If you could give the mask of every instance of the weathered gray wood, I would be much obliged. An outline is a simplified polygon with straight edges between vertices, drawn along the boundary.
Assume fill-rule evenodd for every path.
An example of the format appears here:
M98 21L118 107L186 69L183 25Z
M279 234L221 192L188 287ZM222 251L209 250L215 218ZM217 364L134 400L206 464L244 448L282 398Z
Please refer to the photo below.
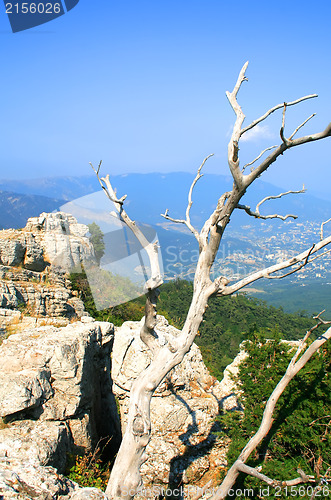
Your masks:
M241 70L233 91L225 93L236 115L232 134L228 147L228 165L234 181L232 190L221 195L216 207L199 232L192 225L190 218L190 211L193 201L192 194L196 183L201 177L201 169L211 154L203 162L198 171L189 191L185 219L173 219L168 214L168 209L163 215L166 219L186 225L196 238L199 244L199 256L194 281L193 298L181 334L161 346L154 330L156 316L157 288L162 282L158 259L157 245L150 244L124 210L123 205L126 196L118 199L108 177L100 178L99 174L101 163L95 172L103 189L110 200L114 203L119 217L131 229L148 253L151 264L151 276L146 285L147 295L144 324L141 330L141 338L153 353L151 363L138 377L132 385L127 425L121 446L112 471L106 493L111 500L128 500L133 498L141 484L140 468L146 457L144 452L151 436L150 406L151 398L156 388L173 367L180 363L192 345L201 323L209 298L213 295L229 295L263 277L270 278L278 271L291 269L286 275L296 271L309 263L314 255L331 242L331 236L323 238L323 224L321 228L321 241L305 251L293 258L250 275L234 284L230 284L226 276L211 280L211 270L225 230L235 209L245 209L249 215L260 218L259 207L263 202L274 197L267 197L258 204L255 212L240 204L241 199L250 185L275 161L290 148L331 136L331 124L322 132L296 139L292 137L313 117L311 116L295 129L288 139L284 136L286 108L317 96L315 94L303 97L293 102L280 104L272 108L245 128L242 128L245 116L237 101L237 96L243 82L248 80L245 75L248 63L245 64ZM260 428L241 453L238 459L230 469L213 500L224 498L241 470L258 475L258 471L249 471L245 463L249 456L269 430L275 405L288 383L318 349L331 335L331 328L323 337L317 340L297 359L303 348L297 353L267 403ZM275 111L283 107L283 117L280 131L281 141L280 145L268 148L241 169L239 155L239 142L244 133L253 128ZM269 150L273 151L246 175L244 171L247 166L254 164ZM290 191L277 196L280 197L296 191ZM275 214L271 217L285 218Z

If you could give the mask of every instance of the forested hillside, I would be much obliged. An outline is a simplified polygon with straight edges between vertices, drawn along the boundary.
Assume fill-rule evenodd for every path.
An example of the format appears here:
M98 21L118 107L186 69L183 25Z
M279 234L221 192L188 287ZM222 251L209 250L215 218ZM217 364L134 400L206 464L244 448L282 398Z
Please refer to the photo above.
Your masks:
M238 352L239 344L246 339L248 334L254 331L263 332L269 339L278 335L287 340L301 338L307 330L314 324L314 320L306 316L286 313L280 308L269 306L263 301L241 294L235 296L211 299L198 335L195 339L201 350L206 364L214 376L221 380L224 368L231 362ZM73 287L79 291L87 309L91 315L97 319L110 321L117 325L129 320L140 320L144 313L145 298L140 297L130 302L108 309L100 311L96 310L86 276L79 274L71 275ZM183 325L190 303L193 287L192 283L187 281L174 281L163 285L160 290L160 295L158 305L158 313L164 315L170 323L179 328Z
M262 301L245 295L211 299L196 341L202 352L204 360L212 374L221 381L225 366L230 363L238 352L239 344L245 340L245 349L249 355L240 367L237 382L241 387L241 404L245 411L220 412L219 420L224 434L231 437L231 444L227 456L228 463L232 464L246 443L259 426L266 401L282 376L291 357L290 347L280 341L300 338L317 322L312 318L301 314L289 314ZM298 476L297 468L315 477L318 481L286 488L262 486L255 478L240 474L234 489L241 493L230 498L256 498L285 499L292 495L307 500L313 496L315 486L321 481L321 488L315 495L327 497L330 490L326 482L329 478L330 450L330 403L331 392L329 375L330 369L330 346L326 344L289 385L277 405L271 430L249 462L250 466L261 467L264 474L277 480L286 480ZM86 277L81 274L71 275L73 286L81 295L90 314L100 320L107 320L119 325L128 320L140 320L144 312L145 297L140 297L130 302L102 311L96 310ZM162 285L157 311L166 317L171 324L181 328L188 310L192 293L192 282L176 281ZM226 469L222 469L219 474L224 476ZM249 491L248 496L243 495L245 491Z

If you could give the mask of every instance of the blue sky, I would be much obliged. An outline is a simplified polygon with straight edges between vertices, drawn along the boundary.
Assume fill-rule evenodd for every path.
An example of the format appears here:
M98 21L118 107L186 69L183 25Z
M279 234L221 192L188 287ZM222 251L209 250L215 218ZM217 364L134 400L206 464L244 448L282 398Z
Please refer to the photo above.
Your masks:
M60 18L36 28L12 34L3 4L0 11L1 71L2 100L1 105L1 179L90 174L89 160L96 163L103 158L105 173L194 171L208 153L216 153L206 167L205 172L227 174L227 144L234 116L224 92L232 89L240 69L246 60L250 61L247 73L249 80L240 91L239 98L248 123L276 104L316 92L320 97L288 110L287 131L291 131L314 111L318 115L306 126L306 133L322 130L331 119L331 99L330 92L331 70L329 45L331 9L330 1L293 1L285 4L281 2L239 1L232 3L219 0L175 0L141 1L81 0L76 7ZM331 179L331 139L291 150L265 174L265 180L289 189L299 189L304 181L310 191L328 198ZM261 127L259 133L241 145L242 163L250 162L264 147L278 143L281 117L280 112Z

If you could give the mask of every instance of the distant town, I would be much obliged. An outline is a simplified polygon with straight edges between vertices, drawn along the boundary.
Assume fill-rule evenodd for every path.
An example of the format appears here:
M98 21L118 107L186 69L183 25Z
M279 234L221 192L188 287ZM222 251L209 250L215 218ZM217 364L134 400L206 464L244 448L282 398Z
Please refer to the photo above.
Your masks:
M273 265L290 258L308 249L320 240L320 224L309 221L303 222L289 221L278 227L277 231L270 225L270 221L261 222L258 231L255 224L247 224L236 230L232 229L231 238L224 238L224 243L221 247L216 261L214 265L214 276L224 275L231 280L241 279L251 273ZM321 250L319 258L311 257L311 262L295 273L291 274L287 279L292 283L297 283L312 279L324 282L331 281L331 249ZM177 257L176 261L172 260L165 260L165 279L179 278L184 279L193 279L195 266L198 257L197 250L183 248L176 253ZM329 228L325 225L325 235ZM286 274L289 270L281 274Z

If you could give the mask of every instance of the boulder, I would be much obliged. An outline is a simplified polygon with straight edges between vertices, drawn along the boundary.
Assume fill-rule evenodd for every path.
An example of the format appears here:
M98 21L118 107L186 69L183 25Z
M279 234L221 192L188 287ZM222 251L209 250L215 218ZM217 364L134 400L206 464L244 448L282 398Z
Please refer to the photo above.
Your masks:
M9 458L0 456L0 498L7 500L51 500L56 499L61 500L69 500L74 492L78 490L78 485L74 483L64 476L59 474L55 468L50 466L42 466L24 462L20 459L14 458Z
M28 219L25 230L35 235L39 243L43 250L45 260L62 271L68 272L74 269L79 270L83 261L87 266L91 263L96 263L96 261L93 247L88 237L88 226L78 223L76 219L71 215L60 212L46 214L45 212L38 217Z
M96 322L87 317L85 322L77 322L61 328L50 326L30 328L20 333L10 335L0 346L1 365L0 376L0 409L2 420L0 435L0 456L34 466L54 466L60 472L64 472L67 454L83 448L91 449L100 438L112 437L112 446L116 447L120 438L120 426L115 402L112 392L110 373L110 353L113 341L113 326L109 323Z
M59 473L54 467L48 466L41 466L23 462L22 460L4 457L0 457L0 498L7 500L107 500L106 496L103 492L96 488L81 488L75 483Z
M3 239L0 239L0 263L4 265L17 266L22 263L24 256L25 252L25 248L24 244L21 240L22 238L7 238ZM3 231L7 235L10 231Z

